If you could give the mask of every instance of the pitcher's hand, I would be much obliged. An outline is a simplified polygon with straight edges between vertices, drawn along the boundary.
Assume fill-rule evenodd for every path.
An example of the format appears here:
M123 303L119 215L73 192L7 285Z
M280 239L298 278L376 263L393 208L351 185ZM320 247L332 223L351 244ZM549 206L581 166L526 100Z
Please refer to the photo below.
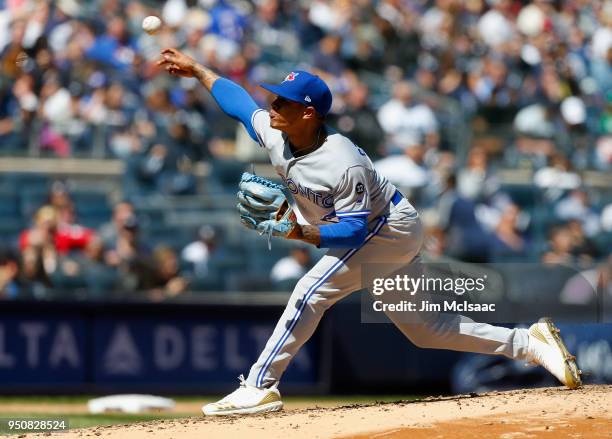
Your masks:
M161 58L157 63L157 65L163 67L172 75L186 77L194 77L194 69L197 65L197 62L192 58L173 48L166 48L161 51Z

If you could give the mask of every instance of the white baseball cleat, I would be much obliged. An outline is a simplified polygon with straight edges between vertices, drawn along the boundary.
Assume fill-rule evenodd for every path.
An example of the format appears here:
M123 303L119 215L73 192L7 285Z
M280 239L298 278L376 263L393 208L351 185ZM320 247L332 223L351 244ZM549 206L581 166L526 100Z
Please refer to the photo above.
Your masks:
M236 390L217 402L204 405L202 409L203 414L207 416L217 416L247 414L253 414L277 411L282 409L283 405L279 391L275 387L261 389L247 384L243 375L240 375L240 387Z
M575 389L581 386L581 372L577 367L574 356L569 353L562 340L559 334L560 330L555 327L551 319L547 318L543 318L529 327L529 339L527 361L544 367L562 383L570 389Z

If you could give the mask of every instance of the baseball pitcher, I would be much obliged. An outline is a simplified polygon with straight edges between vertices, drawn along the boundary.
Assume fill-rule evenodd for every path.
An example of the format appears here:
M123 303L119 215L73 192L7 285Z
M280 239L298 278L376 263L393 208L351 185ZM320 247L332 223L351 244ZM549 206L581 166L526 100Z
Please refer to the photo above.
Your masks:
M329 250L297 284L284 311L263 351L237 390L215 403L205 405L202 409L205 415L226 415L259 413L280 410L282 405L278 384L290 361L315 330L325 311L337 301L361 288L361 266L374 262L380 271L377 277L384 277L417 260L423 241L423 229L417 212L395 187L377 173L365 152L345 137L324 124L332 103L332 94L322 79L305 71L291 71L279 85L261 84L263 88L276 95L269 110L261 109L241 86L216 74L176 49L162 50L159 63L173 76L196 77L212 95L223 111L243 124L251 137L268 152L272 164L295 200L295 204L309 225L298 224L278 185L247 173L240 182L239 207L242 222L262 234L300 240ZM406 337L419 347L435 348L500 355L541 365L569 388L576 388L582 383L573 357L569 354L551 321L544 319L527 329L511 329L476 322L459 315L439 313L419 324L404 324L389 316Z

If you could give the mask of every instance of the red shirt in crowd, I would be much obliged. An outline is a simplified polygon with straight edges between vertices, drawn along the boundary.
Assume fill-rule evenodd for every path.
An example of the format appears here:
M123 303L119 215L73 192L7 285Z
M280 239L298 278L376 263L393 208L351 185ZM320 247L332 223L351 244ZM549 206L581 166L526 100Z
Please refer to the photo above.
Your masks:
M79 225L63 225L58 227L58 228L54 235L55 247L58 253L63 254L69 253L70 251L85 248L95 235L94 231ZM31 232L31 228L22 232L19 239L19 244L21 251L29 245L29 236Z

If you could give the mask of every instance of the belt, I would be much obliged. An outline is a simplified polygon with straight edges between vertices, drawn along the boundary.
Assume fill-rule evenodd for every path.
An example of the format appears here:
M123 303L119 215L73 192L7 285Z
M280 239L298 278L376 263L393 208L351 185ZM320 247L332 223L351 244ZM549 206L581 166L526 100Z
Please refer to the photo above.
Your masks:
M396 189L395 193L394 194L391 199L391 203L395 206L397 206L404 198L403 194L398 190Z

